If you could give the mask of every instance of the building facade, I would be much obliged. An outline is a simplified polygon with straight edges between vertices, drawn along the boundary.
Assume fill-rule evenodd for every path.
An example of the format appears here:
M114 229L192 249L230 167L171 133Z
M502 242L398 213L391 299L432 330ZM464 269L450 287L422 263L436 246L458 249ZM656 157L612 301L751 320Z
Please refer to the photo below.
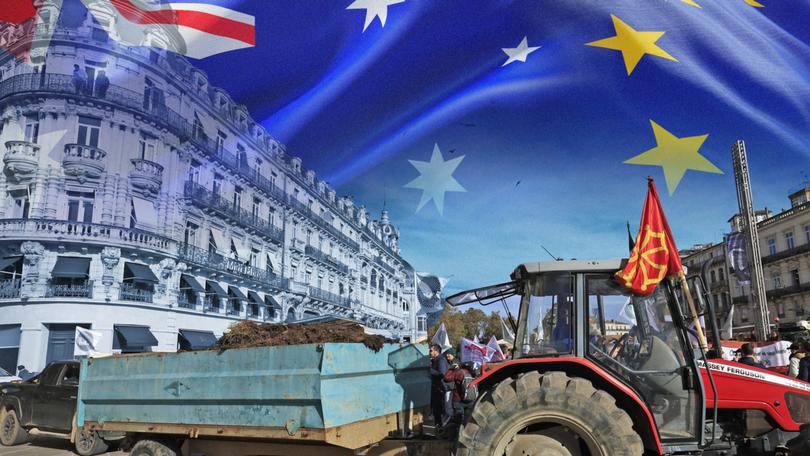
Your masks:
M218 336L238 319L285 322L327 315L357 320L371 331L394 336L414 335L416 315L413 271L400 255L398 231L385 211L375 220L364 206L340 195L258 124L224 91L209 84L206 75L180 56L148 47L126 48L111 41L90 14L72 24L60 19L58 6L42 0L38 22L0 28L0 44L10 50L36 27L48 27L53 32L47 54L31 66L6 54L0 64L0 145L3 149L0 197L0 365L9 369L21 363L33 372L52 360L72 356L76 325L102 333L99 352L172 350L198 336ZM144 44L174 38L158 28L144 36ZM88 5L103 19L105 1Z
M785 333L805 330L806 323L810 318L810 186L803 185L789 193L791 208L774 214L766 209L757 211L756 216L769 315L772 329ZM754 314L757 310L750 301L750 284L741 282L726 262L726 243L722 242L688 252L683 261L687 266L700 268L707 259L711 261L709 282L707 286L717 306L720 321L725 321L732 304L734 305L733 328L735 336L750 337L754 331ZM738 231L741 227L739 214L728 219L732 232Z

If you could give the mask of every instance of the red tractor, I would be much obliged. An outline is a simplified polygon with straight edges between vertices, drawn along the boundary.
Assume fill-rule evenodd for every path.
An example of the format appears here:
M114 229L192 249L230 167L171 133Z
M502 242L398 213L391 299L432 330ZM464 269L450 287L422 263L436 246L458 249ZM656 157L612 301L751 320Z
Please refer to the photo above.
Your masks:
M478 399L469 406L458 433L456 456L529 455L569 456L712 455L810 455L810 417L810 385L772 372L720 359L702 349L693 321L704 313L712 321L711 306L703 299L699 280L691 286L698 304L693 314L679 282L663 281L650 296L635 296L614 280L613 274L624 266L623 260L557 261L522 264L513 272L511 282L460 293L446 299L453 306L479 301L485 305L520 298L520 309L516 319L514 349L510 360L486 364L471 386L477 389ZM715 347L720 347L715 323L710 325Z

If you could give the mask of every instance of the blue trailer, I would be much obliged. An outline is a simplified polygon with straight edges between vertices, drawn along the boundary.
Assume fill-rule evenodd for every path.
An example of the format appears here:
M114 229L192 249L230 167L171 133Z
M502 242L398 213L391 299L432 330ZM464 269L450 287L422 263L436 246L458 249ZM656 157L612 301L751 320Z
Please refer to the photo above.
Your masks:
M273 442L280 445L311 444L343 451L360 449L375 445L392 435L406 433L421 423L421 417L429 406L430 383L426 345L387 344L377 353L358 343L317 344L115 356L83 360L78 397L77 426L105 433L126 433L131 437L194 447L196 441L206 442L205 448L238 442L243 445ZM225 450L222 454L239 454L234 450Z

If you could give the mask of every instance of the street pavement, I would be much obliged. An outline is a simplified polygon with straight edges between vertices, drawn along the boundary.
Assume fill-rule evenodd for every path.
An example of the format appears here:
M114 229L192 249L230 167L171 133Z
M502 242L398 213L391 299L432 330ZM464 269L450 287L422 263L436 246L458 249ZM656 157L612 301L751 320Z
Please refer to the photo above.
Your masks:
M11 447L0 446L0 456L76 456L72 449L72 444L67 440L39 437L41 438L35 438L30 442L23 445ZM104 454L107 456L123 456L129 454L121 451Z

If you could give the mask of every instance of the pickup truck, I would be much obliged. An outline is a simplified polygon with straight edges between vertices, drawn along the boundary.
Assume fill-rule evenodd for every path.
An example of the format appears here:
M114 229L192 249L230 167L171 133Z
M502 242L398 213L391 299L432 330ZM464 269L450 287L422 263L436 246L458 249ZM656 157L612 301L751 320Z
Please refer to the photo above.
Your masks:
M69 438L75 445L76 452L83 456L99 454L105 452L109 445L98 432L78 430L75 425L75 418L79 380L80 363L76 361L61 361L49 364L39 375L21 383L0 383L0 444L7 446L17 445L28 441L31 435L43 435L53 437Z

